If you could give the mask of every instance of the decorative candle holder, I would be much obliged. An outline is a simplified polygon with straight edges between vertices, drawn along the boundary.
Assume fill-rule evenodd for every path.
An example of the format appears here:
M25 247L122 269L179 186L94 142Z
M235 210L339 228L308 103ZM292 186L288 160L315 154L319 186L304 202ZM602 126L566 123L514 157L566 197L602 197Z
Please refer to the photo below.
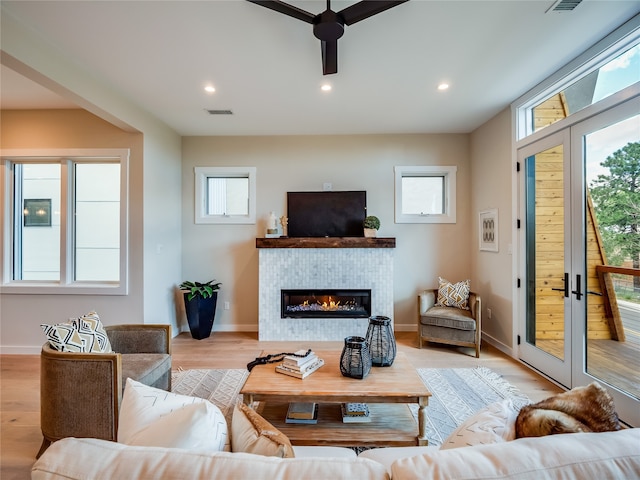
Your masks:
M385 316L372 316L369 320L369 324L366 336L366 341L369 347L373 366L377 366L382 367L387 366L391 366L396 356L396 343L393 331L392 331L390 318Z
M371 355L365 338L357 336L350 336L345 338L344 345L340 360L340 371L343 376L359 379L364 379L370 372L372 364Z

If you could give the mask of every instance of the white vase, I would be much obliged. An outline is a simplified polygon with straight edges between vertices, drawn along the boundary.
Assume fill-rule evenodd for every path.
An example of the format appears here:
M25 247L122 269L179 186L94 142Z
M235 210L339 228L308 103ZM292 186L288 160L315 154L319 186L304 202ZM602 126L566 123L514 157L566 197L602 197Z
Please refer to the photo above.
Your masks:
M364 237L367 237L372 238L377 236L377 230L375 229L368 228L364 228Z

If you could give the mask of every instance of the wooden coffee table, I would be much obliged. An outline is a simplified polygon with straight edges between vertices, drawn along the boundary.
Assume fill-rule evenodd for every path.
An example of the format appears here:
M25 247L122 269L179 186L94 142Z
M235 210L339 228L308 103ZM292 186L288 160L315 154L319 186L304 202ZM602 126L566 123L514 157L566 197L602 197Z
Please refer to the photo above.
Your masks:
M316 351L317 355L325 361L325 365L305 379L298 379L275 372L275 364L259 365L253 368L240 392L243 396L244 403L254 408L265 418L286 435L294 445L375 446L393 446L426 445L426 408L431 395L416 371L402 352L398 352L392 367L373 367L369 375L362 380L345 377L339 372L340 351ZM289 402L314 402L319 403L318 424L287 424L285 419ZM368 423L343 423L340 408L342 402L368 403L372 422ZM409 407L411 403L418 404L418 426Z

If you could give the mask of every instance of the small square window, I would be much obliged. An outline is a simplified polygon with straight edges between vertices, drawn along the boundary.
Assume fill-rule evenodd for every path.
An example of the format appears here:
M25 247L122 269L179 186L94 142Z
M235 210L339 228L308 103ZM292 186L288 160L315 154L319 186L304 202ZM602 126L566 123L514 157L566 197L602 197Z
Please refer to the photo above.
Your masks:
M456 223L455 187L457 167L423 166L410 167L398 166L395 170L395 215L396 223Z
M255 224L255 179L256 171L255 167L195 167L195 224Z

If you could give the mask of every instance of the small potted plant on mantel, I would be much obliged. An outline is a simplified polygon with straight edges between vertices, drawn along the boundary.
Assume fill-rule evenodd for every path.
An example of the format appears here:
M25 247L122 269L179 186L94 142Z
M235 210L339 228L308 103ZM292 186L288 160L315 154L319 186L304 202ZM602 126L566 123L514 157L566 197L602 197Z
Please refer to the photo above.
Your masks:
M189 281L182 282L179 287L183 292L185 310L191 334L193 338L199 340L210 336L214 321L218 293L221 283L213 280L204 283Z
M380 220L375 216L367 216L363 222L364 232L364 237L376 237L377 231L380 227Z

